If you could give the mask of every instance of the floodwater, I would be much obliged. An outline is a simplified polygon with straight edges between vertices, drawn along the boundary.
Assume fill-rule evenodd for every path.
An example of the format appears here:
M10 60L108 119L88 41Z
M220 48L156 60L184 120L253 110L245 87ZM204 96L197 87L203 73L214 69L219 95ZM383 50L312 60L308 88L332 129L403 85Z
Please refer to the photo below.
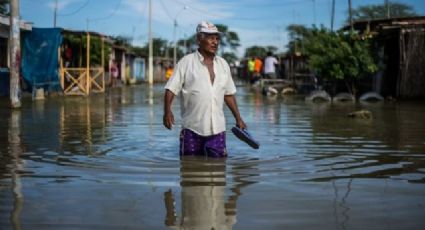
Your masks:
M227 145L230 156L226 159L188 158L179 159L178 154L179 127L169 131L162 126L162 86L158 85L152 90L144 86L115 88L106 93L85 97L58 97L34 102L29 98L23 98L23 107L19 110L7 110L7 98L0 99L0 229L258 229L425 229L425 102L394 102L359 104L310 104L298 97L266 97L240 86L237 98L241 112L251 132L262 143L259 150L252 149L228 132ZM346 113L366 108L374 113L374 120L347 119ZM226 109L228 131L234 122L230 112ZM179 104L177 100L174 104L175 115L179 118Z

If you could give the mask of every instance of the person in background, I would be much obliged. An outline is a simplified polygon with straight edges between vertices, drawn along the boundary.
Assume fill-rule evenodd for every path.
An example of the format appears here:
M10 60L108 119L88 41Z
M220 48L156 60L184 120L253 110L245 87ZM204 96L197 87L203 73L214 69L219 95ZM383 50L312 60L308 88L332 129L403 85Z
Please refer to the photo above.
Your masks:
M117 79L119 75L119 71L118 66L116 60L112 60L111 66L109 71L110 77L110 83L111 87L115 86L116 79Z
M131 76L131 71L129 63L127 61L125 68L125 82L126 84L130 84L130 81L132 77Z
M68 43L66 42L64 45L64 52L65 68L66 68L70 67L72 62L73 54L72 49Z
M248 76L247 80L249 81L253 79L254 74L255 58L253 57L249 59L247 63L248 71Z
M168 65L166 69L165 76L167 81L170 79L173 74L173 70L174 70L172 66L173 65Z
M218 157L227 157L225 129L225 119L223 111L223 101L229 107L235 119L237 127L246 128L246 125L240 115L234 94L236 93L236 88L232 78L229 65L224 59L216 55L219 46L220 38L220 33L215 25L204 21L197 25L196 34L197 42L199 47L197 51L182 58L176 66L173 75L167 83L165 87L163 124L168 129L172 128L174 124L174 117L171 107L174 97L181 94L181 99L182 129L180 135L180 156L191 155Z
M278 63L277 59L273 56L272 52L269 51L267 54L267 57L265 58L264 65L264 72L265 78L274 79L276 79L276 67Z
M263 67L263 63L261 59L259 57L255 57L254 70L254 72L252 82L253 83L260 79L261 79L261 72Z

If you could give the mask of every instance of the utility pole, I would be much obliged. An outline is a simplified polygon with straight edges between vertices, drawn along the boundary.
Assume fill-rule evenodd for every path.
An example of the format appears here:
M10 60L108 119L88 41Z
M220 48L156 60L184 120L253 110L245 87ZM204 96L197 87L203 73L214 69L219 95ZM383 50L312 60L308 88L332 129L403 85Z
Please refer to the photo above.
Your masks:
M173 40L174 44L172 45L174 45L173 50L173 68L175 68L176 64L176 58L177 60L176 55L177 57L176 53L176 49L177 45L176 42L177 44L176 37L176 33L177 21L178 20L174 19L174 23L173 36Z
M385 4L387 12L387 19L391 18L390 17L390 5L389 0L385 0Z
M314 21L314 25L316 25L316 1L315 0L311 0L313 1L313 9Z
M350 26L350 30L352 33L354 29L353 28L352 10L352 1L350 0L348 0L349 8L349 18Z
M173 68L175 67L177 60L176 55L177 49L176 32L176 28L178 24L177 23L177 16L182 12L187 9L189 8L186 6L185 6L175 15L174 19L174 23L173 36L174 47L173 48Z
M331 30L332 32L334 27L335 11L335 0L332 0L332 5L331 20Z
M58 4L58 0L55 0L54 11L54 12L53 27L56 28L57 22L57 14Z
M148 82L151 87L153 83L153 50L152 31L152 0L149 0L149 30L148 34L149 38L149 48L148 67Z
M10 46L10 89L10 99L12 108L21 108L20 87L19 81L20 71L20 62L21 58L20 41L20 25L19 4L19 0L10 0L11 7L10 24L10 34L9 38Z
M184 55L188 54L187 53L187 41L186 43L187 37L186 39L187 35L185 32L184 37Z

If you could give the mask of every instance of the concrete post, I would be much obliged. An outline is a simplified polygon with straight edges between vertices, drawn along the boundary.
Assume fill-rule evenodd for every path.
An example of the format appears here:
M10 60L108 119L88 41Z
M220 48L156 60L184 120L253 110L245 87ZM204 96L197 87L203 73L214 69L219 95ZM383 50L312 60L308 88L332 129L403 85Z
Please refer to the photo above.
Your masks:
M21 100L20 95L21 91L19 82L20 70L21 55L20 44L20 25L19 4L19 0L10 0L11 7L10 24L10 34L9 38L10 44L10 53L9 51L10 57L10 99L12 108L21 108Z

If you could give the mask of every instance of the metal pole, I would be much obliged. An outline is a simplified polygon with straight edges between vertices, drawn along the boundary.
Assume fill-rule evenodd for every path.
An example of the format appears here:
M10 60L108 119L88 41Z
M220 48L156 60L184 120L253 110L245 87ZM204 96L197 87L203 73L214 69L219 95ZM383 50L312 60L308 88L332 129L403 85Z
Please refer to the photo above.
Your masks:
M149 0L149 48L148 67L148 81L149 85L152 85L153 83L153 50L152 31L152 5L151 0Z
M348 0L349 8L349 17L350 27L350 31L353 32L353 26L352 11L352 4L351 0Z
M313 7L314 21L314 25L316 25L316 4L315 0L311 0L313 1Z
M57 12L58 4L58 0L55 0L54 13L53 27L55 28L57 24Z
M11 7L10 24L10 36L9 40L10 44L10 94L11 108L20 108L21 104L20 91L21 91L19 82L21 53L20 46L20 21L19 4L19 0L10 0Z
M85 87L85 93L87 96L90 92L91 75L90 74L90 33L88 32L86 32L86 79L84 89Z
M176 64L176 45L177 47L176 42L176 32L177 22L175 18L174 22L173 37L174 46L173 49L174 49L173 52L173 66L177 65Z
M184 55L188 54L187 53L187 40L186 42L187 38L187 34L184 34Z
M174 18L174 22L173 35L173 39L174 45L173 50L174 48L173 59L173 66L177 65L176 64L176 54L177 50L176 52L177 47L176 36L177 18L178 15L185 10L189 8L186 6L184 6L176 15Z
M332 6L331 21L331 30L332 32L334 27L335 11L335 0L332 0Z
M391 18L390 17L390 5L389 0L385 0L385 2L387 13L387 19Z

